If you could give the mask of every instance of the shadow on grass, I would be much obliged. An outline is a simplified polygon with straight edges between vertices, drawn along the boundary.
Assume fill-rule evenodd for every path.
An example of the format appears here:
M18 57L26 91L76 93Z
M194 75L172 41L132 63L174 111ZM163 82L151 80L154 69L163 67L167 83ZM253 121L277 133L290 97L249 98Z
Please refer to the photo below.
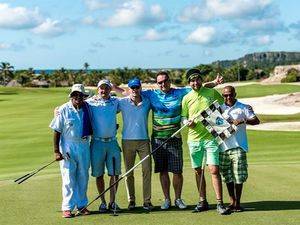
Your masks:
M161 210L160 206L155 206L151 211L143 209L143 207L137 207L133 210L128 210L127 208L123 209L120 210L122 211L115 213L118 215L135 214L140 214L159 213L175 212L182 213L192 213L195 207L195 205L188 205L186 209L182 210L183 209L179 209L173 206L170 209L166 210ZM91 214L94 215L98 215L102 214L107 215L111 214L112 217L114 213L110 211L109 211L105 213L101 213L98 211L91 211ZM214 205L212 205L211 209L213 210L215 209Z
M258 201L256 202L252 202L242 203L242 205L245 209L245 211L272 211L291 210L299 210L300 208L300 201Z
M18 93L17 92L7 91L0 91L0 95L17 95Z

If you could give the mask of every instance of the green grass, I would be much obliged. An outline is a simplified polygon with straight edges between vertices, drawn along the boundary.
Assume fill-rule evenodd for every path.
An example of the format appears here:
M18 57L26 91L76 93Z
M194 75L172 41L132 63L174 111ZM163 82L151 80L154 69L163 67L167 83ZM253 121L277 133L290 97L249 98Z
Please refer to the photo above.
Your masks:
M300 92L300 86L296 85L287 84L271 85L251 84L252 85L240 86L236 87L237 98L241 98L258 97L269 95L278 94L284 94L289 93Z
M271 122L285 122L300 121L300 113L296 113L298 114L286 115L258 115L259 118L262 123Z
M191 210L197 201L197 195L193 172L191 167L186 144L184 144L184 179L183 198L189 206L188 210L181 211L174 209L167 212L161 212L158 208L162 200L162 193L159 182L158 174L153 174L152 191L152 200L157 209L147 215L140 207L136 212L129 212L125 210L117 217L113 217L108 214L101 215L95 214L85 217L80 217L69 220L62 219L60 210L61 198L61 180L57 163L21 185L14 184L12 180L52 160L52 134L48 126L52 118L54 107L63 103L67 100L68 91L64 89L44 89L0 88L0 125L1 129L0 136L0 197L1 201L0 224L26 224L30 225L39 224L123 224L199 224L203 223L216 224L290 224L299 224L300 218L300 194L299 190L300 182L300 145L299 132L248 131L250 150L248 156L250 176L245 186L243 197L243 202L248 211L223 217L216 214L215 210L192 215ZM126 190L122 180L119 188L117 200L122 208L127 208ZM141 205L141 170L139 166L136 170L136 180L137 204ZM207 182L208 198L213 207L215 202L210 179L207 173ZM88 194L90 200L97 196L94 178L91 177ZM91 205L90 209L96 212L98 206L98 202ZM224 199L228 202L227 193L224 188ZM186 131L182 133L185 137Z

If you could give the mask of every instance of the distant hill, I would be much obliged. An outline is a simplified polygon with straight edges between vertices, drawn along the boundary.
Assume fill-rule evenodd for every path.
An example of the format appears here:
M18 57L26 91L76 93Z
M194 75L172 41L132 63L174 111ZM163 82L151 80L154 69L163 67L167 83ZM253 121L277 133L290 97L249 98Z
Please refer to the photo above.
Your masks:
M244 56L235 60L222 60L211 63L214 65L218 65L226 68L234 65L238 63L242 66L244 66L250 68L272 68L278 65L300 64L300 52L289 52L280 51L276 52L262 52L247 54Z

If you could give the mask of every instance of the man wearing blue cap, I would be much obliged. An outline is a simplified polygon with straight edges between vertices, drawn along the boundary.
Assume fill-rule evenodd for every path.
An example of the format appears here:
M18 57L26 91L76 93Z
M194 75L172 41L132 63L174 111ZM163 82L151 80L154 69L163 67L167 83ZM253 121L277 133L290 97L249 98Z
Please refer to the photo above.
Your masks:
M120 108L123 120L122 141L123 156L126 172L134 166L136 155L138 155L141 160L150 154L150 146L148 132L148 116L150 109L150 103L148 99L141 96L141 81L137 78L133 78L128 83L130 96L120 99ZM143 208L150 211L153 207L151 203L151 159L150 157L142 163L143 191ZM135 208L136 203L134 181L134 175L132 171L126 178L126 186L129 204L127 209L131 210Z
M156 76L156 79L159 89L155 90L146 90L141 92L142 96L147 98L150 102L153 113L152 139L151 137L152 150L156 148L181 127L181 102L184 95L191 91L191 88L171 88L171 82L168 71L159 71ZM169 173L173 173L173 179L172 181L174 189L175 197L174 205L180 209L188 208L181 198L181 195L183 183L183 178L182 173L183 165L182 142L180 133L178 136L173 138L156 152L153 156L155 164L155 173L159 173L162 188L165 200L161 206L161 209L165 210L169 209L171 205L170 190L171 183L170 180ZM218 77L214 82L206 85L214 86L220 82L222 82L222 78ZM123 89L119 88L115 90L120 92L124 95L126 95Z

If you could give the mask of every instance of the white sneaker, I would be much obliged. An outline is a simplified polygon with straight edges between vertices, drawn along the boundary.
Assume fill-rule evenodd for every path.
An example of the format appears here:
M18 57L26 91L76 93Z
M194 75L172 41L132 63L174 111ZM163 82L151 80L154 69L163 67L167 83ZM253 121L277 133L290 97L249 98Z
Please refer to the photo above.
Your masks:
M161 205L161 209L164 210L165 210L169 209L171 205L171 201L169 199L165 199L164 203Z
M186 209L187 207L183 200L181 199L176 199L174 203L176 207L178 207L180 209Z

